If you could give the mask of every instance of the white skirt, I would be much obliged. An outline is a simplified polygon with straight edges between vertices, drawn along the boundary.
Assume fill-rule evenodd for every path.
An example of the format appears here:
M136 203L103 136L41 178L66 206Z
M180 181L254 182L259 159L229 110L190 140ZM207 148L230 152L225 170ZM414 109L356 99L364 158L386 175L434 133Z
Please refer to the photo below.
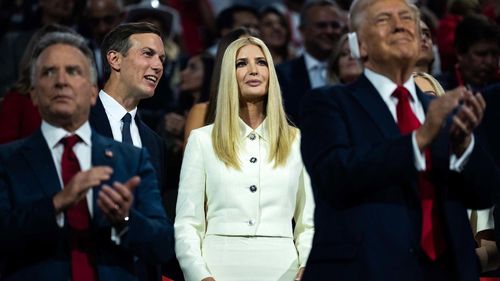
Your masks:
M272 237L253 237L231 236L207 235L203 241L202 253L209 270L216 281L292 281L294 280L299 268L297 251L292 238Z

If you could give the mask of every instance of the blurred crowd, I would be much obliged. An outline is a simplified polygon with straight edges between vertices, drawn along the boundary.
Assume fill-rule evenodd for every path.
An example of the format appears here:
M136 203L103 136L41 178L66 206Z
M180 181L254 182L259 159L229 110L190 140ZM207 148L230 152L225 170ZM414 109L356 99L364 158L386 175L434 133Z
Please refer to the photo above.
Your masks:
M12 1L0 0L0 143L5 143L28 136L40 127L41 119L31 100L30 67L33 47L44 34L55 31L76 32L84 37L95 58L99 88L106 87L106 60L101 53L102 43L107 33L123 23L149 21L161 31L166 56L163 65L163 73L153 97L141 101L138 106L138 113L143 121L165 141L168 176L165 182L169 197L163 204L171 218L175 217L175 204L184 149L191 130L213 123L217 90L222 70L221 63L225 48L233 41L244 36L253 36L261 39L269 49L282 92L284 109L291 124L300 125L300 107L302 97L311 89L329 85L348 84L356 80L363 72L363 65L351 48L353 38L348 33L348 12L352 1L264 0L20 0ZM490 86L500 82L500 0L418 0L413 2L420 10L421 52L414 71L415 81L424 93L440 96L463 87L474 92L480 92Z

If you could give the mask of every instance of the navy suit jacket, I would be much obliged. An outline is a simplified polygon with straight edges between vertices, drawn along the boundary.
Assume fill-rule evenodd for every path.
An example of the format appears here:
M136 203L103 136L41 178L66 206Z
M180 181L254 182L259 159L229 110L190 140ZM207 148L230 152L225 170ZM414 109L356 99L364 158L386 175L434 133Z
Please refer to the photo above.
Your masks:
M284 62L276 67L277 76L279 81L283 99L285 111L288 117L293 123L298 125L300 123L299 118L300 103L303 96L311 89L311 85L308 72L305 63L304 55L300 56L300 57Z
M497 165L500 166L500 132L498 124L500 120L500 83L498 83L484 89L482 93L487 105L482 122L479 128L480 136L484 139L482 139L492 154L495 160Z
M142 146L147 149L150 155L153 166L155 170L161 194L164 194L166 183L166 159L165 144L162 138L159 136L145 124L141 120L137 114L135 119L139 132L141 138ZM111 127L103 105L99 97L98 96L96 103L92 108L89 118L89 122L92 128L102 135L108 137L113 138Z
M417 183L418 173L415 167L411 135L401 135L395 121L383 100L368 79L363 74L354 84L319 88L306 95L301 120L303 161L311 177L316 202L315 217L315 236L303 280L421 280L419 261L423 254L419 245L421 229L421 211ZM449 146L446 127L432 146L432 180L435 185L443 232L447 245L447 251L456 266L457 280L478 280L477 260L466 208L484 208L492 205L492 190L500 185L498 173L490 157L482 149L480 145L475 145L468 162L461 173L449 171ZM426 111L431 98L417 89L419 99Z
M500 82L484 89L482 93L487 105L483 119L479 129L479 135L484 146L489 150L495 161L497 167L500 167L500 133L498 123L500 119ZM500 199L497 198L496 207L494 210L495 232L497 245L500 245L500 207L497 205L500 204ZM500 276L500 271L497 270L496 276Z
M57 225L52 200L53 196L62 189L60 183L51 153L40 130L31 137L0 147L0 259L3 280L43 280L66 281L70 279L70 252L68 223L62 228ZM92 131L92 166L103 165L112 167L114 171L110 180L102 183L110 185L115 181L124 182L136 175L141 176L141 183L134 191L134 202L130 211L129 230L123 235L120 246L114 244L110 239L111 226L100 210L96 201L101 186L93 187L94 202L90 230L91 239L95 245L95 262L100 280L112 280L129 281L136 280L134 265L134 256L156 263L167 262L174 254L173 228L166 216L162 206L154 170L149 161L147 151L103 137Z
M176 194L176 190L167 190L167 178L166 165L167 157L164 140L152 130L136 115L135 119L140 135L143 148L147 149L150 155L153 166L155 170L160 189L161 196L163 200L163 204L167 210L171 210L171 212L167 212L168 216L173 219L175 214ZM107 137L113 138L111 127L103 105L99 97L98 97L95 104L92 108L90 113L89 120L91 127L99 133ZM141 281L150 280L160 280L162 269L156 264L146 263L143 259L138 260L137 268ZM173 258L164 271L172 278L182 280L182 274L176 260Z

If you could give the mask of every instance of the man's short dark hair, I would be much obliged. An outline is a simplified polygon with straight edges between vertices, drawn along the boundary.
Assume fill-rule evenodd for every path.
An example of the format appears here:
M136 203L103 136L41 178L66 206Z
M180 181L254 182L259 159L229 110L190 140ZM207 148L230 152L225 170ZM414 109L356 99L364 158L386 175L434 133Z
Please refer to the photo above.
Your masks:
M132 23L128 23L122 24L118 26L112 30L105 36L101 45L101 51L103 63L104 73L106 78L108 78L111 72L111 69L107 61L107 53L110 51L115 51L120 53L124 56L126 56L131 46L130 40L129 39L131 35L138 34L151 33L156 34L162 38L162 34L160 30L154 25L150 23L144 22L136 22Z
M455 33L455 47L458 54L462 54L467 53L470 48L475 44L479 42L493 42L499 45L500 34L500 30L498 26L494 23L488 20L485 16L477 15L471 15L466 17L457 25Z
M235 28L234 25L235 21L234 16L236 13L243 12L247 12L253 14L258 20L258 11L253 8L249 6L241 5L233 5L221 11L218 15L216 19L216 26L218 34L219 35L221 35L221 31L224 29L229 29L231 30Z
M304 27L307 23L307 19L309 11L314 7L332 7L338 11L342 10L341 9L336 2L335 2L331 0L317 0L315 1L308 1L302 8L300 12L300 27Z

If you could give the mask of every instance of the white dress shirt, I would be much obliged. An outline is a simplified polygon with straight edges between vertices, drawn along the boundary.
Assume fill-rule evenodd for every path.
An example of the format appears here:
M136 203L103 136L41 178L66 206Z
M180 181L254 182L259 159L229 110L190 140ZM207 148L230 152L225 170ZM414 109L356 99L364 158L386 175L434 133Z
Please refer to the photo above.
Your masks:
M53 126L45 121L42 121L41 130L42 134L46 141L51 152L54 163L59 179L62 188L64 188L62 177L61 165L62 161L62 156L64 149L64 145L60 142L62 138L73 135L64 129ZM87 170L91 168L91 129L89 123L85 122L82 126L75 131L74 135L78 135L82 141L75 144L73 150L77 157L82 171ZM90 216L91 218L93 215L93 193L92 189L89 189L86 195L87 203ZM64 212L56 216L57 222L60 227L64 227Z
M135 117L137 113L137 107L129 112L119 103L112 97L102 90L99 93L99 97L102 103L109 121L113 136L114 140L122 142L122 131L123 123L121 119L127 112L131 114L132 120L130 126L130 130L132 139L134 146L138 147L142 147L142 143L137 125L135 121Z
M274 161L268 162L269 148L266 120L255 131L240 119L240 134L241 138L239 158L240 162L240 170L228 167L218 158L213 149L211 136L213 124L191 131L185 151L181 171L174 228L176 254L187 280L200 280L211 275L202 256L201 247L205 235L248 236L260 236L293 238L297 249L300 266L305 266L311 247L314 230L313 216L314 210L314 202L309 177L303 165L300 150L300 134L294 141L285 165L274 167ZM292 230L292 217L297 224Z
M364 73L367 78L374 86L387 106L397 124L397 119L396 108L398 100L397 98L392 96L398 85L393 82L388 78L365 67ZM410 77L403 85L410 93L411 96L410 101L410 105L414 113L422 125L425 120L425 113L422 105L416 94L415 83L412 74ZM464 166L467 162L474 146L474 136L470 144L460 158L458 158L454 155L450 155L449 169L459 172L462 171ZM424 171L426 168L425 154L420 152L416 140L415 131L412 134L412 140L415 162L415 166L418 171Z
M327 64L325 60L325 62L320 61L316 59L306 52L304 52L304 55L306 68L308 72L309 78L310 83L311 81L311 88L315 88L324 86L327 84L326 73Z

